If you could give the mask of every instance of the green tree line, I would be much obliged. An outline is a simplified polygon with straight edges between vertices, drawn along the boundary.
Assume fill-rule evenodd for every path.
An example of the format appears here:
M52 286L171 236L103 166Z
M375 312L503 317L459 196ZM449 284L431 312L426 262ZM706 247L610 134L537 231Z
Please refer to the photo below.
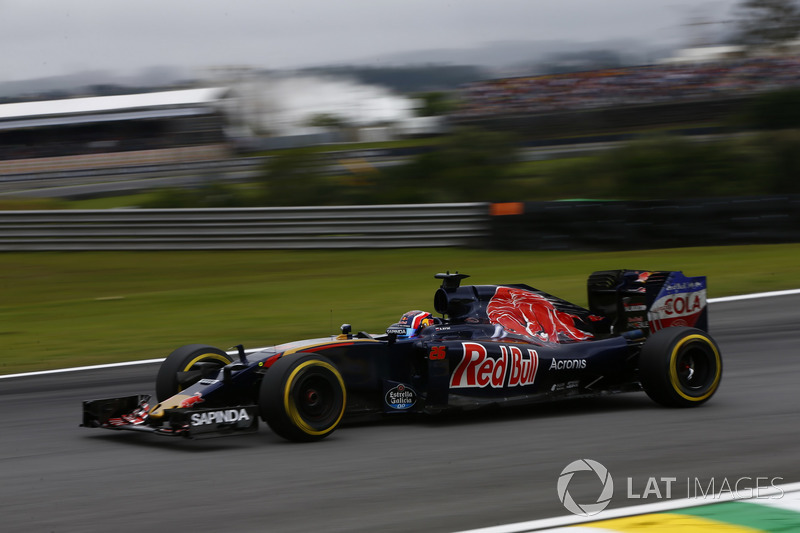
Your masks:
M155 194L145 207L199 207L345 205L487 201L532 201L574 198L621 199L673 199L677 198L800 193L800 90L785 90L758 97L731 119L730 132L743 132L710 142L700 142L686 137L663 135L642 137L591 157L524 163L519 156L525 142L511 134L470 128L458 129L401 165L377 168L364 160L333 159L331 155L308 149L287 150L272 154L261 170L259 178L245 185L215 183L199 189L166 189ZM335 164L344 170L333 175L328 171Z

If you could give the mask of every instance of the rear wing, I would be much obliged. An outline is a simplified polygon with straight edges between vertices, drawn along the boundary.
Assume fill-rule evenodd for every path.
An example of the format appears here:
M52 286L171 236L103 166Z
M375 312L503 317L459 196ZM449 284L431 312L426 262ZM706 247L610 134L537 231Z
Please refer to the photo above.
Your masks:
M686 326L708 331L707 294L706 276L689 277L678 271L614 270L593 272L587 281L589 308L592 313L607 317L611 323L611 332L616 334L640 328L646 335L667 327Z

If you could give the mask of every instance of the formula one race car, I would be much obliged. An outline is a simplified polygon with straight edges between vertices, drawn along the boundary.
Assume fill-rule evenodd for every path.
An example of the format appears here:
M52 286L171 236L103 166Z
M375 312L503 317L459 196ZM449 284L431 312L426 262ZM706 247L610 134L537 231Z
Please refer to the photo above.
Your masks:
M230 352L197 343L176 349L162 363L155 382L157 404L150 406L148 396L138 395L83 402L83 426L196 438L255 431L261 418L277 434L294 441L315 441L330 435L345 417L367 414L435 413L500 404L524 404L564 398L643 390L659 404L678 407L698 406L708 400L719 387L722 370L720 350L707 331L706 279L668 271L613 270L593 273L588 280L589 310L522 284L461 286L465 274L436 274L442 282L434 297L434 308L441 318L424 311L408 311L382 334L353 333L346 323L338 335L249 350L240 346Z

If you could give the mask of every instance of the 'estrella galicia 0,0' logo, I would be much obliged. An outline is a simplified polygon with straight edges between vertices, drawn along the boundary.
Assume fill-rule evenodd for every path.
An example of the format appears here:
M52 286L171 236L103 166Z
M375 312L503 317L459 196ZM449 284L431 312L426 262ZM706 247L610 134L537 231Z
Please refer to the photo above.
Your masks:
M574 514L582 516L591 516L599 513L608 506L613 495L613 480L609 472L603 465L596 461L589 459L579 459L566 466L562 471L559 477L557 485L557 491L559 499L567 510ZM602 490L595 503L579 504L573 499L568 490L568 486L575 473L581 471L592 471L597 475L602 485Z

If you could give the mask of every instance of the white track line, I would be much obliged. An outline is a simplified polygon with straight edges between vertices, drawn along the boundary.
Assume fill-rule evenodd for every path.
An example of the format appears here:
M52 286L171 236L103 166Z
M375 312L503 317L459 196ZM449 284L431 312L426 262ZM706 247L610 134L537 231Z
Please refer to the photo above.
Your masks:
M158 363L162 362L164 358L154 359L88 366L60 369L4 375L0 375L0 380L12 378L38 376L63 373L90 370L129 366ZM800 289L792 289L794 290L775 291L742 295L708 299L708 303L716 303L736 301L780 296L800 294ZM247 350L248 353L256 350ZM236 352L231 352L234 356Z
M0 380L10 378L22 377L39 376L72 372L130 366L159 363L163 362L166 358L152 359L106 364L49 370L5 375L0 375ZM266 348L245 349L247 354L262 350ZM234 356L239 352L235 350L225 352Z
M736 301L779 296L800 294L800 289L792 289L794 290L775 291L743 295L714 298L708 300L709 303L714 303Z
M158 363L163 362L164 358L154 359L126 362L78 367L41 371L4 375L0 375L0 379L4 379L20 377L41 376L46 375L80 371L100 369L148 364L153 363Z
M523 533L547 530L580 524L588 524L602 520L669 511L702 505L709 505L729 501L748 501L748 499L737 499L734 492L725 492L715 498L705 499L685 499L664 501L655 503L627 507L603 511L591 517L584 517L573 515L515 523L461 531L457 533ZM800 492L800 482L781 485L777 485L774 489L765 487L759 494L764 497L775 496L785 497L791 493Z

